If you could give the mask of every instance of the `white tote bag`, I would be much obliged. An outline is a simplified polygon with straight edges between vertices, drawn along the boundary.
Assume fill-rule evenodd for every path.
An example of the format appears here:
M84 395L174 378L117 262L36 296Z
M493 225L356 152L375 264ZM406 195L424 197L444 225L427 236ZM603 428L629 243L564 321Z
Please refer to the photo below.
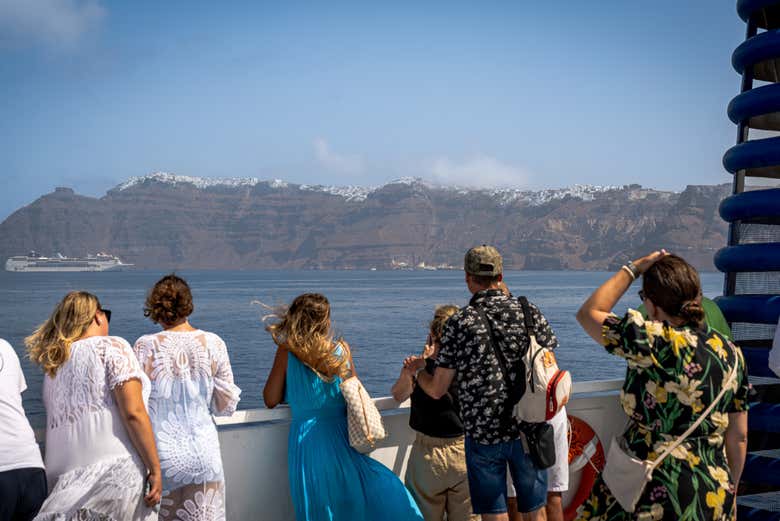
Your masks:
M341 381L340 389L345 400L347 408L347 417L349 440L351 446L360 453L367 453L373 450L377 442L388 437L379 411L358 378L353 376Z
M633 513L637 503L641 497L647 484L651 481L653 470L682 443L701 423L707 417L729 388L736 377L739 363L739 358L735 351L735 364L717 396L709 406L689 428L660 454L654 461L640 460L628 454L623 446L623 438L612 437L605 466L602 475L604 481L622 508L627 512Z

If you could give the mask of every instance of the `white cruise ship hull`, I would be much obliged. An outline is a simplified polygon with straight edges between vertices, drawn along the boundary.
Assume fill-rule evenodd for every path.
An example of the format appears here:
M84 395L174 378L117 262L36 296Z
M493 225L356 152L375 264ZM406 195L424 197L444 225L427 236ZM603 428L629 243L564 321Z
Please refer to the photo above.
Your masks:
M13 272L89 272L112 271L119 271L130 266L117 260L60 260L56 259L36 260L20 260L12 258L7 260L5 270Z

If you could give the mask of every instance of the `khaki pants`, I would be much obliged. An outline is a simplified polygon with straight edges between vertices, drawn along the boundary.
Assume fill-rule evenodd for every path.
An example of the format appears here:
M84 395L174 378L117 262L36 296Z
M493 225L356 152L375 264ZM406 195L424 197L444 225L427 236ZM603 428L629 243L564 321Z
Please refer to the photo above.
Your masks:
M447 521L479 521L480 516L472 514L471 504L468 486L465 457L464 438L436 438L417 433L408 461L405 478L406 486L415 500L426 521L443 521L445 512Z

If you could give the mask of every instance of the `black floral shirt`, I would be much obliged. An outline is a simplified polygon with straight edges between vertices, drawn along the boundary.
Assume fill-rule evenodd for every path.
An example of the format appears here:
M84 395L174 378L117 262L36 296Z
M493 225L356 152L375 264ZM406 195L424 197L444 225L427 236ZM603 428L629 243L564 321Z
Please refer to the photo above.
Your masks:
M505 416L508 398L508 392L499 363L490 346L490 335L475 306L481 307L490 322L498 345L507 360L510 380L514 383L518 377L516 363L528 348L530 339L525 329L522 306L516 299L505 295L502 291L490 289L477 292L472 298L469 305L461 309L446 322L441 339L441 349L437 358L437 366L456 370L458 396L461 406L461 417L466 435L478 443L493 444L514 440L519 434L519 424L515 421L501 421ZM536 328L536 339L540 345L552 348L557 347L557 339L549 324L537 307L529 303Z
M744 358L740 349L715 330L700 330L689 327L673 327L667 323L644 319L640 312L629 309L625 316L608 315L603 324L602 333L607 351L627 360L628 368L620 399L623 410L631 420L623 435L629 451L639 459L654 460L706 410L726 384L732 368L737 367L737 376L710 414L683 443L676 447L655 471L633 513L623 511L600 476L594 485L590 497L580 508L577 520L625 521L670 519L688 521L732 519L733 482L724 450L724 435L729 424L729 413L748 411L749 386Z

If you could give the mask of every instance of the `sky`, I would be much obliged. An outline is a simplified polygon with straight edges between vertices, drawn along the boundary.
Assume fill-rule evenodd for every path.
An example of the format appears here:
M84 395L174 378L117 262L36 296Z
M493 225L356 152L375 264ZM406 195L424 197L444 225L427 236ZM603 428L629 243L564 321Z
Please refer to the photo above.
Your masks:
M730 65L731 52L744 38L745 25L736 15L735 0L658 0L650 2L560 0L556 2L516 0L501 2L418 1L362 2L251 2L59 0L0 0L0 219L60 185L95 197L130 177L162 171L191 176L280 178L295 183L374 186L408 175L439 183L481 187L504 186L538 189L582 184L615 185L638 183L651 188L681 190L688 184L715 184L731 181L721 164L722 153L735 142L736 129L726 116L726 105L739 91L740 79Z

